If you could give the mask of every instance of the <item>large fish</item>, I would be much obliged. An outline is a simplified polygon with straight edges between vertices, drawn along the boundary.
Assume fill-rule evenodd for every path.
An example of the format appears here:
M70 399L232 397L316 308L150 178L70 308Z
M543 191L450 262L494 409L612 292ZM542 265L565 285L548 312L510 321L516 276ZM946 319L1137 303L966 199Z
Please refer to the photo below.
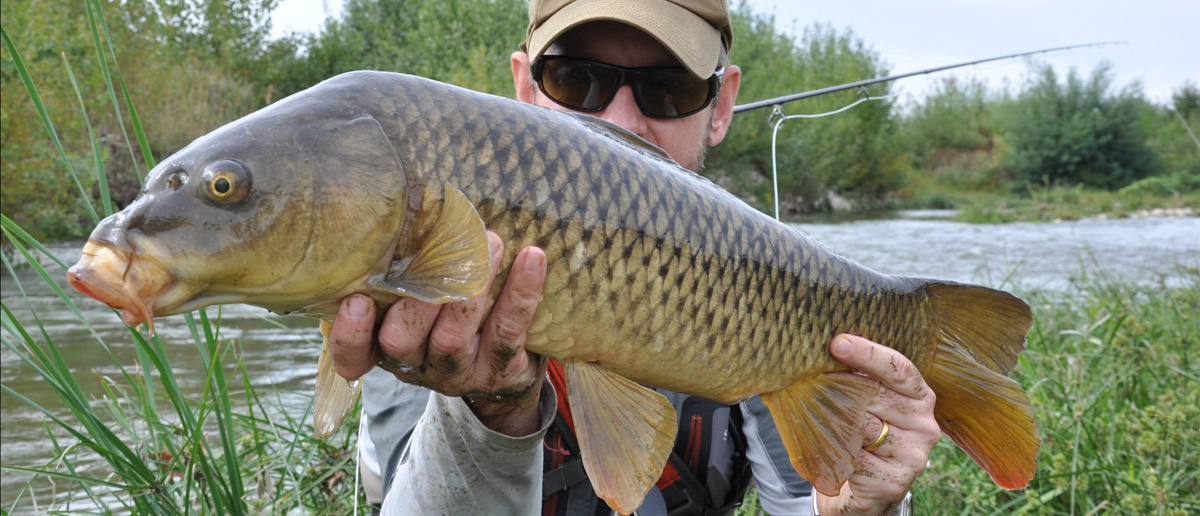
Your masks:
M732 403L760 394L776 422L793 464L822 493L835 494L850 475L863 440L861 420L878 387L830 357L825 344L839 331L886 343L911 359L937 394L936 417L943 430L1004 488L1023 488L1034 475L1039 439L1034 413L1022 388L1009 377L1033 320L1027 303L1007 293L979 286L879 274L836 255L792 228L763 215L705 179L676 165L653 145L598 118L561 113L410 76L358 71L336 77L213 131L154 167L137 201L99 224L67 278L77 289L122 311L129 325L220 303L249 303L280 313L304 313L330 321L341 298L357 291L385 305L405 295L436 304L471 298L484 290L490 265L485 227L500 233L507 249L490 299L494 300L517 250L531 244L546 250L548 273L525 347L563 362L584 465L599 495L623 514L633 511L662 470L675 437L675 410L648 385ZM327 340L319 365L316 432L327 435L341 421L358 392L331 368Z

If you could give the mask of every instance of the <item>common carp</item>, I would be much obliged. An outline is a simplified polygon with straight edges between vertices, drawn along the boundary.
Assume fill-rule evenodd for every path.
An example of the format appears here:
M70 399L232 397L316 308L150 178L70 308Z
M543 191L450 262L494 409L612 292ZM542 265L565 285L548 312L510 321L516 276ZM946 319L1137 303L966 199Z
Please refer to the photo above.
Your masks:
M363 292L385 306L406 295L434 304L469 299L483 291L490 271L486 227L507 242L501 268L489 296L494 301L518 249L535 244L546 251L548 272L541 301L528 334L526 349L562 362L584 463L598 494L621 513L632 513L664 467L677 429L673 407L648 385L732 403L760 394L775 420L794 467L822 493L835 494L854 469L865 408L878 390L874 382L851 372L826 351L831 337L845 331L889 345L911 359L937 394L936 417L943 430L1005 489L1023 488L1034 475L1039 439L1034 412L1021 386L1006 376L1015 367L1033 319L1028 304L1008 293L986 287L880 274L838 256L795 229L762 214L701 176L680 167L651 143L593 116L563 113L401 74L354 71L335 77L207 134L153 168L137 201L99 224L67 278L75 288L115 308L131 326L215 304L248 303L279 313L303 313L322 319L325 332L343 296ZM331 368L327 336L317 378L316 432L323 436L337 427L358 391Z

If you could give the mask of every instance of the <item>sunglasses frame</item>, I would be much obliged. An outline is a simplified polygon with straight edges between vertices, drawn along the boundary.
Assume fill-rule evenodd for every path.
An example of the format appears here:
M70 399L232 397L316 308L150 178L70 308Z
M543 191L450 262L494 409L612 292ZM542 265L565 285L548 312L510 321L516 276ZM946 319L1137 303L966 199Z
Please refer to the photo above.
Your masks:
M687 117L706 109L719 94L724 69L719 69L706 79L708 87L707 95L704 101L697 109L681 114L668 116L655 114L647 111L635 85L635 78L638 73L661 71L682 71L689 74L683 67L625 67L578 57L553 55L549 56L543 55L536 60L531 69L533 80L545 96L555 103L572 110L590 113L600 112L607 108L615 97L621 86L629 85L639 110L648 117L660 119L675 119ZM590 109L568 104L560 100L546 90L543 83L543 77L546 60L570 60L617 71L619 80L606 99L596 108Z

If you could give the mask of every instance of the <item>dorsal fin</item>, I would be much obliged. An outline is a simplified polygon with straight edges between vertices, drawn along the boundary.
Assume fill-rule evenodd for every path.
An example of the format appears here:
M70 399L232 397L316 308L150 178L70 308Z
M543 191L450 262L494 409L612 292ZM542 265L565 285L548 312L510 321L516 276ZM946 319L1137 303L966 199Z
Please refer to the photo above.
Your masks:
M584 113L569 112L569 114L596 132L644 153L670 162L674 164L675 162L664 150L632 132L618 125L598 117Z

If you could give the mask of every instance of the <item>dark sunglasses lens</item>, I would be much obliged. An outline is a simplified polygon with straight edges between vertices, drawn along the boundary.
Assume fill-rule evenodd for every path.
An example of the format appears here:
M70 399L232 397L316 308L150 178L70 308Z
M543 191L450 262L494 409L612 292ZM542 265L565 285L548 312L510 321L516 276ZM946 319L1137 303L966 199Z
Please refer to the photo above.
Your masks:
M613 95L617 78L617 71L590 63L566 59L548 59L543 62L541 86L544 92L553 99L570 107L582 110L595 111L604 107Z
M671 118L689 115L703 108L709 100L709 83L707 79L698 78L683 70L656 70L652 71L637 72L637 78L634 82L637 91L635 96L639 101L641 108L652 116Z

